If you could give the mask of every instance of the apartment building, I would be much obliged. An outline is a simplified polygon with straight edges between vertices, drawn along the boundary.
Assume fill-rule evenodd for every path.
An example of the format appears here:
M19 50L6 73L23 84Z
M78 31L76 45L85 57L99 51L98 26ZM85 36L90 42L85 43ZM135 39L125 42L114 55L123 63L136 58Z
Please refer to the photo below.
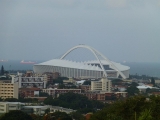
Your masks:
M38 97L39 95L39 91L42 89L38 88L32 87L34 88L21 88L19 89L19 93L20 97Z
M21 110L21 109L24 104L25 103L15 102L0 102L0 115L4 113L7 113L12 110Z
M9 98L17 98L18 100L18 83L8 83L0 82L0 97L4 99Z
M18 87L21 88L27 88L25 87L30 88L35 87L39 88L43 89L41 88L46 88L46 85L47 81L43 79L45 78L43 77L28 77L18 76L14 76L16 77L12 78L12 83L18 83Z
M111 92L111 89L112 85L111 80L106 79L108 78L103 78L99 81L91 81L91 90L94 91L102 91Z
M57 97L61 94L62 94L70 92L77 93L81 93L81 89L56 89L51 88L47 89L43 89L43 92L50 94L48 95L57 96Z

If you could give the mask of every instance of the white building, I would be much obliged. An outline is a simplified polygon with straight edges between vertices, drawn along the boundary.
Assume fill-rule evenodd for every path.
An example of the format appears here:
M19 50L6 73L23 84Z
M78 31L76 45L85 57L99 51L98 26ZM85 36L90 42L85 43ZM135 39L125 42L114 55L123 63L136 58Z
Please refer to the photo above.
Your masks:
M154 87L147 85L144 84L144 85L137 86L137 88L138 88L140 92L146 92L146 90L147 88L152 89L158 89L160 88Z
M18 87L21 88L27 88L25 87L30 88L35 87L35 86L39 88L46 88L46 85L47 81L43 79L45 78L43 77L29 77L15 76L16 77L12 77L12 83L16 83L17 82L18 83Z
M75 93L81 93L81 89L57 89L49 88L47 89L43 89L43 92L47 93L52 96L60 96L58 95L62 94L70 92Z
M91 91L102 91L111 92L111 89L112 85L111 80L105 79L107 78L103 78L99 81L91 81Z
M116 78L120 76L125 79L129 77L129 71L130 67L123 65L122 65L119 63L113 62L111 61L102 54L93 48L89 46L83 45L79 45L72 48L68 51L59 59L55 59L44 62L43 63L35 64L33 67L35 73L41 74L45 72L57 72L61 74L61 76L66 77L73 78L71 77L78 78L101 78L105 76L106 77L114 77ZM83 62L75 62L63 59L70 53L70 52L78 48L85 48L91 51L97 60L93 61ZM98 57L101 56L101 59Z
M23 108L24 103L16 102L0 102L0 114L7 113L12 110L21 110L22 106Z

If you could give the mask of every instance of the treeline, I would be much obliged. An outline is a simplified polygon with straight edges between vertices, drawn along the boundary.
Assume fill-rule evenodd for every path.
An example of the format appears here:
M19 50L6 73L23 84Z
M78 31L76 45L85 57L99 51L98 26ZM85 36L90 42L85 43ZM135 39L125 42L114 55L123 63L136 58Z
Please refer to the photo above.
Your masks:
M93 100L88 100L88 98L86 96L82 95L69 92L69 93L62 94L57 98L53 99L53 98L54 97L50 96L44 100L44 104L48 105L59 106L66 108L70 108L76 110L77 110L81 113L93 112L97 110L98 109L102 109L104 106L105 105L101 102Z
M93 117L92 115L91 120L159 120L160 118L160 96L154 97L156 96L151 96L148 98L147 98L143 96L133 96L135 97L131 97L123 101L118 101L108 107L106 107L103 109L93 114Z

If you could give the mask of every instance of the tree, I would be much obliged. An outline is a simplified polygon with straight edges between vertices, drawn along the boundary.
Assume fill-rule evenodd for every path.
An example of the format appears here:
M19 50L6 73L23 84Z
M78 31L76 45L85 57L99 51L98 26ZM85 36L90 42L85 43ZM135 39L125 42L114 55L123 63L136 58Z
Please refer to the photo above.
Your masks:
M15 98L6 98L5 101L10 102L18 102L19 100Z
M95 111L95 109L101 109L105 106L104 105L102 102L98 101L94 101L88 100L88 98L87 97L83 95L70 92L68 93L62 94L61 93L59 97L54 99L50 96L44 100L44 104L56 106L60 106L66 108L70 108L76 110L77 110L81 113L86 113Z
M4 101L3 100L0 96L0 101Z
M85 120L85 117L80 113L76 111L77 112L73 112L72 111L71 116L74 120Z
M91 85L91 81L88 80L84 82L83 85Z
M44 115L43 120L72 120L72 119L68 114L64 112L57 111L53 113L51 113Z
M4 75L4 71L5 73L4 68L2 64L1 71L1 75Z
M11 110L13 111L9 111L9 113L6 113L0 117L0 120L33 120L31 116L26 113L23 112L19 110Z
M149 109L150 110L146 109L140 113L140 118L139 116L138 120L153 120L153 117L151 115L151 110Z
M141 112L150 107L148 106L152 104L146 102L146 98L143 96L134 96L122 101L118 101L107 107L106 107L103 109L99 111L92 115L91 120L136 120L134 119L139 118Z
M48 97L49 96L48 93L42 92L40 90L39 95L39 97Z
M49 96L42 102L47 105L52 105L53 103L53 97L51 96Z
M135 86L131 86L127 88L126 91L126 93L127 91L129 96L134 96L136 92L138 94L139 93L139 89Z
M151 81L151 85L152 83L154 87L155 85L155 80L152 76Z

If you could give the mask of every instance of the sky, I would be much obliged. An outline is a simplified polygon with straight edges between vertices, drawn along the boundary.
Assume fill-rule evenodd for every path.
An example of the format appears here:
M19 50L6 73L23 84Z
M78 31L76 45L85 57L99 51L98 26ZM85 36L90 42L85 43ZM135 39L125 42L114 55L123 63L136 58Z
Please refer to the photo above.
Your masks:
M0 59L11 60L49 60L61 55L71 48L79 44L85 44L92 47L96 49L103 54L108 58L113 61L144 62L160 62L160 0L13 0L0 0Z

